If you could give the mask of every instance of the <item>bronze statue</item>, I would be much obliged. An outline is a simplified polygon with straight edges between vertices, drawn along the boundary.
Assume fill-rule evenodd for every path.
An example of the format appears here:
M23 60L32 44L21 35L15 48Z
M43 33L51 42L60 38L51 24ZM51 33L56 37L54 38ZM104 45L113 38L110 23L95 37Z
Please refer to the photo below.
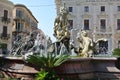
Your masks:
M61 43L64 44L68 52L69 52L69 46L70 34L68 29L69 25L69 22L67 17L69 13L66 7L65 8L65 4L64 7L62 7L60 11L60 15L59 15L55 18L54 25L54 36L55 36L57 40L56 44L59 49L60 49ZM58 51L59 53L59 50Z
M69 51L73 48L76 53L78 53L79 56L86 57L92 57L95 50L95 47L99 40L97 41L95 42L90 38L88 36L86 31L82 30L80 30L80 37L77 38L77 40L79 43L79 47L77 48L75 48L75 46L71 44L70 43L70 33L68 29L69 25L68 17L69 11L68 13L66 6L65 8L65 4L63 8L62 6L60 13L56 18L54 22L54 36L56 37L57 41L54 43L53 44L50 49L50 51L54 51L57 50L59 52L61 48L60 49L61 45L61 44L65 44L64 45L66 48L69 54L71 52ZM100 39L100 40L104 40L105 39ZM57 49L55 48L56 46L57 48Z
M79 46L80 47L76 48L73 46L71 47L75 49L74 50L79 56L84 57L92 57L94 52L96 51L96 46L99 41L107 41L107 39L103 38L96 40L98 41L93 41L92 39L88 37L87 32L83 30L80 30L80 35L81 36L77 37L77 41L79 42Z
M55 21L54 22L54 35L57 39L59 41L62 36L62 32L63 34L64 32L63 33L64 29L68 28L69 26L68 18L67 17L69 13L68 12L66 7L65 6L61 8L60 15L56 17Z
M91 57L93 52L92 48L93 46L93 40L87 36L87 32L86 32L83 30L81 30L81 33L80 31L82 40L83 41L78 41L80 42L80 46L82 50L80 50L82 51L78 54L81 55L84 57ZM79 38L77 39L79 40Z

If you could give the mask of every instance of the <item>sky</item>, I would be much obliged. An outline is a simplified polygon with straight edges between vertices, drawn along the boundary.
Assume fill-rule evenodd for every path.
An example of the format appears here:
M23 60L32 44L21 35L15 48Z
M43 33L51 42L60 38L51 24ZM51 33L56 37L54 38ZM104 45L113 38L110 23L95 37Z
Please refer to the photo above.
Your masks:
M53 35L53 31L54 33L53 28L55 26L53 26L56 15L56 11L55 0L8 0L11 1L15 4L24 4L32 13L38 21L39 23L38 24L38 28L42 30L45 34L45 35L49 35L47 36L51 37L52 41L55 41L55 37Z

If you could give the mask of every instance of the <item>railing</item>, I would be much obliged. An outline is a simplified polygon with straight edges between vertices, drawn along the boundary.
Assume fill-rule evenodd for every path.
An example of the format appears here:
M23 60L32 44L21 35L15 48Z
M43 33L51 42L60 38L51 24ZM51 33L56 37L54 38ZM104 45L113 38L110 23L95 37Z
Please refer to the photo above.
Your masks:
M10 38L10 34L7 34L1 33L0 36L1 39L8 40Z
M9 22L10 24L10 18L2 17L1 21L8 24Z
M17 16L13 19L16 20L20 20L25 21L25 18L23 17L19 17Z
M112 28L111 27L104 29L100 29L97 27L96 29L95 27L94 33L103 33L101 34L105 33L110 34L112 33Z

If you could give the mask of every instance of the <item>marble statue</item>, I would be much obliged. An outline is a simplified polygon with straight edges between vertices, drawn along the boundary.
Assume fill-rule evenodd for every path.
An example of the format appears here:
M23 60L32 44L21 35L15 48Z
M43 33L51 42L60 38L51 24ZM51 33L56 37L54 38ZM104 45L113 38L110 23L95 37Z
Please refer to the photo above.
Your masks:
M22 40L21 35L17 35L14 40L13 42L13 46L11 51L12 55L13 55L20 54L15 52L18 51L20 46L22 45Z
M22 38L18 39L19 37L19 35L17 36L15 42L14 40L13 48L11 54L15 55L13 56L18 55L23 55L33 47L34 43L34 36L35 36L32 32L31 34L27 34L26 38L25 36L25 40L24 43Z

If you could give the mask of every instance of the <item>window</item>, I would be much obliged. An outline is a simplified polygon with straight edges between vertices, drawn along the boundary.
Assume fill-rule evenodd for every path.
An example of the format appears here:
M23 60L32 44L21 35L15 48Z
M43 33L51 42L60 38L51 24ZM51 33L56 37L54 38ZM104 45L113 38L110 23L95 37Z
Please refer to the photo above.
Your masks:
M117 10L120 11L120 6L117 6Z
M8 17L8 11L6 10L4 10L4 19L7 19Z
M106 20L105 19L101 19L100 22L100 29L102 29L102 30L106 29Z
M117 29L120 30L120 19L117 19Z
M2 35L3 37L7 37L7 26L3 26L3 30Z
M16 27L17 31L22 31L23 25L22 23L17 23Z
M105 6L101 6L101 12L105 12Z
M16 16L20 18L22 18L23 12L20 10L16 10Z
M84 12L89 12L89 7L87 6L84 7Z
M68 20L69 24L69 30L73 29L73 20Z
M84 30L89 30L89 20L84 20Z
M120 50L120 41L118 41L118 47Z
M73 12L73 7L69 7L69 12Z

